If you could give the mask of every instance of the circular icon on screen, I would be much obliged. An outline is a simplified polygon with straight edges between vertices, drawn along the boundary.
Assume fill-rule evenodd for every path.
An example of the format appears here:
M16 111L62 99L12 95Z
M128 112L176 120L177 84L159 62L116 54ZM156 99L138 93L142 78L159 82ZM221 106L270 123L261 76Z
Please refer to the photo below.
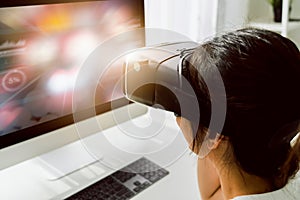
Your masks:
M20 70L16 69L10 71L3 77L2 81L2 85L5 91L6 90L8 92L13 92L18 90L23 87L26 81L26 76L24 72Z

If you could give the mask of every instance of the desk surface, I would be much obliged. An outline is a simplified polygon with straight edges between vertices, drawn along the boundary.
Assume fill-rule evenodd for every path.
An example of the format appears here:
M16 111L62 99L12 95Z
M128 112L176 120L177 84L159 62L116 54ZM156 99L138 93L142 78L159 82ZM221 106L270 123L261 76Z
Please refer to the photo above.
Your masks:
M47 172L38 164L36 164L35 160L29 160L10 168L3 170L0 174L0 184L1 190L0 195L0 199L62 199L96 181L109 174L111 172L105 169L100 163L95 163L58 180L51 180L47 179ZM193 200L198 200L200 199L197 187L196 166L196 157L186 152L183 156L172 165L167 168L171 173L132 199L154 200L152 199L163 200L169 199L176 200L180 200L184 199Z
M112 173L114 170L107 167L100 162L96 162L78 170L68 175L56 180L49 180L49 171L41 163L39 157L37 157L0 171L0 199L62 199L76 192ZM162 200L170 199L175 200L180 200L184 199L193 200L199 200L200 196L198 191L196 170L197 158L196 156L191 154L189 150L186 150L171 164L165 167L171 173L133 198L136 200L140 199L147 200L153 199ZM115 162L119 169L129 163L129 160L124 158L117 161L112 159L111 162ZM171 126L166 126L170 133L174 133L175 128L178 134L178 127L175 127L171 118ZM164 161L163 157L156 159L151 159L161 165ZM117 132L113 127L110 131L114 132L115 136L111 133L107 134L113 137L120 137L115 133ZM179 145L181 145L185 142L183 137L179 137ZM105 135L102 133L95 136L96 138ZM82 145L81 142L75 145ZM140 157L142 155L136 155L136 157ZM134 157L130 156L130 160ZM168 151L165 156L168 156Z

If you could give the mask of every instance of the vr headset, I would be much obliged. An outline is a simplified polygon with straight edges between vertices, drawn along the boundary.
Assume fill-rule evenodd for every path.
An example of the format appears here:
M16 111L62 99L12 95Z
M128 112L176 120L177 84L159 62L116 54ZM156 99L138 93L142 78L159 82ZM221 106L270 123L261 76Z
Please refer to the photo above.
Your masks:
M133 52L128 58L124 65L123 92L128 100L172 112L177 116L184 117L192 122L193 136L195 138L198 128L198 123L200 123L200 111L198 99L189 81L185 78L184 74L188 69L189 60L194 50L199 44L190 42L181 42L177 43L172 43L149 48L143 48ZM210 151L215 140L221 133L225 122L226 110L226 93L222 78L217 68L211 65L211 70L215 72L213 80L206 76L202 76L207 86L210 95L211 105L210 111L201 110L205 112L210 112L210 114L205 113L201 120L207 122L208 131L204 139L198 154L199 157L205 157Z
M130 54L124 65L123 92L128 100L172 112L177 116L181 116L191 120L199 120L200 116L200 112L197 98L195 93L188 80L182 74L186 69L186 64L193 51L198 45L196 42L178 42L176 43L170 43L148 48L142 48L135 51Z

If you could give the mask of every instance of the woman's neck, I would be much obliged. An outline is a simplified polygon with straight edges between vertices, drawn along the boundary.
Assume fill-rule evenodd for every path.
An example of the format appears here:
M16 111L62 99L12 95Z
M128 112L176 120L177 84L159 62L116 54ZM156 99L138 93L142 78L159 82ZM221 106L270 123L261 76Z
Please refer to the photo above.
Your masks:
M227 166L230 168L223 168L217 169L217 170L219 174L220 182L224 197L226 197L226 199L231 199L238 196L264 193L272 191L272 189L271 184L267 181L257 176L248 174L241 170L236 166L232 166L231 164Z
M254 175L249 174L244 171L234 162L233 155L227 157L233 162L224 161L224 153L228 155L228 148L227 144L229 143L225 142L221 144L220 143L219 148L213 150L208 156L212 162L219 176L221 187L223 194L226 199L231 199L235 197L244 195L257 194L269 192L273 190L272 184L268 181L264 179Z

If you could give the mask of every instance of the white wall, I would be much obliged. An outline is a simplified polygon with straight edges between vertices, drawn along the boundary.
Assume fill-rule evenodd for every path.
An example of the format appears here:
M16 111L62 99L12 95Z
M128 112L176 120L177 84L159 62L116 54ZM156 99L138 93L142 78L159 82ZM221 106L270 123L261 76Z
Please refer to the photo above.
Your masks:
M247 26L248 21L252 19L264 17L271 18L272 14L272 9L268 4L267 0L145 0L145 15L146 27L171 30L181 34L197 42L201 42L215 35ZM293 0L291 17L296 18L300 18L300 0ZM300 21L299 26L296 30L290 30L287 36L297 43L300 44Z
M227 31L233 30L244 27L248 17L247 15L248 13L248 0L219 0L218 5L218 14L217 29L217 33L220 34ZM265 0L260 0L263 1Z
M299 20L300 16L300 1L298 0L293 0L292 4L292 8L291 17L294 18L298 18Z
M190 38L195 41L200 41L215 34L216 30L216 24L217 20L216 16L217 8L217 0L151 0L145 0L145 19L146 27L151 28L158 28L171 30L182 34Z
M218 9L217 32L219 34L228 31L233 30L247 26L248 22L253 20L257 21L257 19L262 19L263 21L267 21L271 22L273 17L273 13L272 8L269 4L267 0L219 0ZM292 29L288 29L287 37L294 41L300 48L300 22L298 22L296 26ZM300 19L300 0L293 0L292 7L292 11L290 17L292 18L296 18Z
M300 21L296 23L298 24L297 27L295 29L289 30L288 35L288 37L294 41L297 45L299 49L300 47ZM300 19L300 0L293 0L291 13L290 17L293 18Z

